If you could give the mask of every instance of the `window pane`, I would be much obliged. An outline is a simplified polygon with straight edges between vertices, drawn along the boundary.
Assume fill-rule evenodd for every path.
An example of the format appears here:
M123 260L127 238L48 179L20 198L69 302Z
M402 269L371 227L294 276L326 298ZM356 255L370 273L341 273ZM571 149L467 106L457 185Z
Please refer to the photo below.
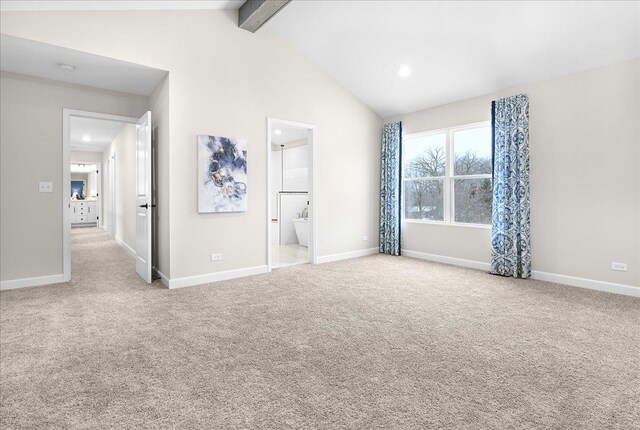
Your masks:
M406 219L440 221L444 221L444 181L439 179L434 180L428 180L406 181L404 189L404 211Z
M438 134L423 137L411 138L407 139L404 143L403 161L404 167L404 177L423 177L444 176L445 172L446 150L445 152L446 134Z
M454 202L455 208L455 222L483 224L491 224L492 202L492 186L490 177L485 179L455 179L454 188L455 198Z
M491 130L489 126L453 132L453 144L455 161L454 166L454 175L461 175L491 174Z

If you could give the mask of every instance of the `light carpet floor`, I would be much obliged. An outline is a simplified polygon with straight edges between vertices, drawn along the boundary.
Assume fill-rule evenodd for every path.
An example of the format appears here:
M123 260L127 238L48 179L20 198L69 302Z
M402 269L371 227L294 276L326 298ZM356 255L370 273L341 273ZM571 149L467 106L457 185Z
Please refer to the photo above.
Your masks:
M93 228L73 231L72 283L1 292L1 428L6 429L445 429L627 429L640 428L640 299L539 282L505 279L477 271L405 258L374 256L314 266L304 265L281 269L265 275L176 290L145 285L134 272L134 260L105 234Z

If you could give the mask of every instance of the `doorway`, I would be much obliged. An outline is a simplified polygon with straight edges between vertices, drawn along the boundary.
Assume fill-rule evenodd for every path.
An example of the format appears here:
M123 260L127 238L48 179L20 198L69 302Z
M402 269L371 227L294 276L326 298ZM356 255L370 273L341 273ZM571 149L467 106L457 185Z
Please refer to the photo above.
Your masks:
M268 269L316 262L316 245L315 158L315 125L272 118L268 118L267 160L268 192L267 243Z
M97 158L100 154L96 154L96 159L90 160L72 158L70 166L71 177L70 182L71 191L69 196L70 200L70 205L69 210L72 228L93 227L99 227L101 220L100 214L102 207L102 187L101 178L102 174L101 163Z
M78 220L87 221L85 217L91 207L96 218L92 228L100 235L98 228L105 229L119 245L136 258L136 271L147 283L151 282L151 224L153 217L151 211L154 206L151 201L151 111L139 118L73 110L63 108L63 179L64 212L63 217L63 276L65 281L71 280L71 227L78 227ZM71 174L72 167L70 161L72 155L82 154L105 161L105 174L99 168L94 170L102 186L99 192L85 189L86 183ZM82 206L80 216L76 215L78 211L77 206ZM96 206L98 202L104 202L98 211ZM80 237L75 232L73 237Z

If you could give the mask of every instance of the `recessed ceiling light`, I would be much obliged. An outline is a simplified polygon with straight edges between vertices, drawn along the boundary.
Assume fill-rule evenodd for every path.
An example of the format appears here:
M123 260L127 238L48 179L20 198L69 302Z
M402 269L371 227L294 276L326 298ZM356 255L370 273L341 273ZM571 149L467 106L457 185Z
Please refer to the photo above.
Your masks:
M59 68L65 71L70 72L75 70L75 67L71 65L65 64L58 64Z
M398 71L398 75L402 77L407 77L411 74L411 70L410 67L405 65L405 66L400 67L400 68Z
M82 141L85 142L90 142L90 137L86 135L82 137Z
M275 135L279 135L278 136L282 134L282 131L279 129L277 129L274 131Z

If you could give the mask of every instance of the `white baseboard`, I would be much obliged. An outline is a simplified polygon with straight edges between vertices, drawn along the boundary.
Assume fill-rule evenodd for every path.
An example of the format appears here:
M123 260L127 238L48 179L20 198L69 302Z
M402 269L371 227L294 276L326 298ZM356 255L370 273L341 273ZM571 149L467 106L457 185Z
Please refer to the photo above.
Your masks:
M544 272L533 270L531 279L590 289L636 297L640 297L640 288L629 285L620 284L577 277ZM402 249L402 255L407 257L466 267L486 271L490 271L490 263L462 259L413 251Z
M320 256L316 259L318 264L336 261L354 258L375 254L379 253L379 249L377 246L376 248L372 248L361 250L329 255L325 256Z
M218 272L202 275L171 279L167 278L165 275L158 271L162 284L171 289L198 285L233 279L261 274L268 272L268 265ZM379 253L379 247L367 249L318 257L317 263L325 263L375 254Z
M469 260L445 256L425 253L402 249L400 254L403 256L431 261L476 269L480 270L489 271L491 266L490 264L473 260Z
M206 284L221 281L267 273L269 268L266 264L261 266L258 266L232 270L224 271L201 275L186 277L170 279L163 278L161 274L161 281L170 289Z
M131 255L135 258L137 256L136 251L120 238L119 237L114 235L115 236L113 236L116 242Z
M158 270L156 268L156 273L160 276L160 280L163 285L167 288L170 288L170 281L168 277Z
M601 291L618 294L636 297L640 297L640 287L635 287L630 285L620 284L583 278L537 271L532 271L532 279L568 285L583 288Z
M61 283L65 282L63 274L56 275L52 275L37 277L27 278L12 280L0 281L0 290L5 290L45 285Z

